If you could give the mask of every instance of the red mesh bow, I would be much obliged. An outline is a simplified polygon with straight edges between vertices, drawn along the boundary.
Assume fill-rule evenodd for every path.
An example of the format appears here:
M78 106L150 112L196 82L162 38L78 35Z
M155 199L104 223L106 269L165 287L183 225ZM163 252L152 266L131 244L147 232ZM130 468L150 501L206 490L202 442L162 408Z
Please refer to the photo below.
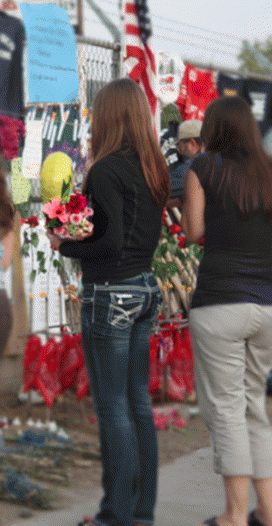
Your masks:
M28 339L27 344L25 349L23 367L23 387L24 393L32 389L37 389L37 379L39 368L39 363L42 346L41 341L39 337L35 335L31 335Z
M63 338L59 344L60 361L59 372L60 389L60 393L62 393L66 390L76 384L78 373L83 364L83 358L81 353L79 349L81 342L81 335L76 335L64 334Z
M159 359L159 348L160 342L159 335L150 337L150 346L149 350L150 354L149 375L149 390L150 394L154 394L159 391L162 387L162 368Z
M88 373L86 368L85 363L84 355L81 343L81 339L79 343L78 350L79 356L81 361L81 365L78 371L76 386L77 392L77 400L80 401L83 397L87 395L90 387Z
M54 338L50 338L47 342L40 357L39 368L39 373L37 379L37 386L45 401L47 406L51 407L55 399L59 394L60 390L59 373L59 361L60 355L59 350L59 346Z
M190 393L192 393L194 386L194 369L192 349L190 336L189 329L186 327L181 330L180 332L177 328L174 332L174 353L173 358L171 362L171 375L174 381L179 385L185 384L186 390Z

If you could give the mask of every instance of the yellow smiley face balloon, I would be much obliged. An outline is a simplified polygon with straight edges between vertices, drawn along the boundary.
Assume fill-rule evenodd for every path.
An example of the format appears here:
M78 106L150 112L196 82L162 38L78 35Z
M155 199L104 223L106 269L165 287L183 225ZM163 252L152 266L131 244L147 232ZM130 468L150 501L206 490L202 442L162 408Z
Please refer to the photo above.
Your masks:
M41 172L41 192L43 203L49 202L53 199L57 198L61 199L61 193L63 181L68 182L71 177L71 191L73 186L74 176L73 171L72 162L71 158L66 154L62 152L55 152L48 156L48 158L44 161L43 166Z

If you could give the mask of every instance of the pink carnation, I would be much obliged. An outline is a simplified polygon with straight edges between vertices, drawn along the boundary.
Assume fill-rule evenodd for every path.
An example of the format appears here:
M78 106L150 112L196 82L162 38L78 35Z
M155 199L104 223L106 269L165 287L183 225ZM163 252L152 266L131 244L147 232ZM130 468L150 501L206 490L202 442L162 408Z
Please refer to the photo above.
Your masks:
M70 222L74 225L79 225L81 222L83 218L83 215L79 213L75 214L77 213L72 213L70 216Z
M69 233L67 229L63 226L61 226L53 229L55 235L56 234L61 237L67 239L73 239L73 238Z
M89 235L91 235L93 233L93 229L94 227L93 223L89 223L88 225L84 227L84 231Z
M84 209L87 205L87 200L84 196L77 194L76 195L72 195L70 198L70 201L66 204L66 208L67 212L73 213L77 213L76 214L84 210Z
M84 239L86 236L86 235L82 229L79 229L76 233L77 238L79 241Z
M86 219L87 218L93 215L94 213L92 208L86 207L84 211L83 209L83 215Z

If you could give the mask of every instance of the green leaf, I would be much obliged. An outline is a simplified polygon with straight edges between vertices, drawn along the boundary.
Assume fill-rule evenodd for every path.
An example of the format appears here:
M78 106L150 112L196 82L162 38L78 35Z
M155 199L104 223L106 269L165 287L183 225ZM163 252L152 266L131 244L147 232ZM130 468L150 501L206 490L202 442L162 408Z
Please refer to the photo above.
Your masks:
M36 248L38 246L39 242L39 238L37 234L38 233L32 232L31 237L31 244Z
M163 225L161 229L161 233L164 237L168 238L169 231L167 227L164 225Z
M168 272L167 267L165 264L161 267L160 272L160 276L162 281L164 282L168 280Z
M57 218L54 218L50 220L46 225L47 228L55 228L59 226L61 225L59 224L61 224Z
M21 255L29 255L29 244L24 244L21 248Z
M182 252L180 248L176 253L176 256L182 261L180 262L185 262L186 258L187 259L185 255Z
M177 265L173 262L167 262L166 267L167 265L167 270L171 276L173 276L177 273L178 269Z
M53 265L55 268L59 268L61 265L62 264L58 261L60 260L54 259L53 261Z
M168 245L168 250L171 254L176 255L178 251L178 247L179 248L175 242Z
M37 251L37 257L38 261L46 260L45 259L44 252L42 251Z
M34 268L31 272L30 277L30 281L33 283L35 279L36 275L36 271Z
M160 253L162 257L165 255L168 250L168 246L167 243L162 243L160 246Z
M68 202L70 198L71 188L71 177L70 177L68 182L63 181L61 195L61 199L64 203Z

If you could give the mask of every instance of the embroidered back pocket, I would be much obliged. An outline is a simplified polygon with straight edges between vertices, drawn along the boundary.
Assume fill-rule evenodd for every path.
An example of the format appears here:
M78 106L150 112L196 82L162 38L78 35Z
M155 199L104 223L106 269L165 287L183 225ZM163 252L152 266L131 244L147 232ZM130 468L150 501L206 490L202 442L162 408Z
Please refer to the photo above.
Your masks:
M110 301L108 315L108 322L113 326L120 329L125 329L132 325L134 321L138 318L142 310L145 299L145 295L137 293L116 293L110 292Z

